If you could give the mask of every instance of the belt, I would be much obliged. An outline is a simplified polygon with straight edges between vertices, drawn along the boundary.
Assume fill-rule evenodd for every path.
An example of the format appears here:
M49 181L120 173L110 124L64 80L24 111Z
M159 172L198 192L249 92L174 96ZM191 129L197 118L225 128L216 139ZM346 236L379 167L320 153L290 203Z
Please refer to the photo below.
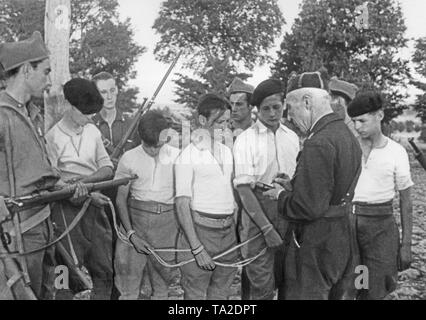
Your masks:
M128 204L130 208L135 210L148 212L152 214L159 214L168 213L174 211L174 204L167 204L156 202L149 202L141 201L133 199L129 199Z
M41 206L43 207L38 207L38 212L20 223L21 233L23 234L42 223L44 221L51 215L50 206ZM10 234L11 236L15 236L15 231L11 229Z
M385 216L392 216L393 214L393 201L392 201L380 204L357 203L353 203L353 207L352 211L355 215L362 216L370 217Z
M205 227L216 229L226 229L232 226L234 222L233 215L215 215L204 213L197 211L192 211L192 216L195 224Z

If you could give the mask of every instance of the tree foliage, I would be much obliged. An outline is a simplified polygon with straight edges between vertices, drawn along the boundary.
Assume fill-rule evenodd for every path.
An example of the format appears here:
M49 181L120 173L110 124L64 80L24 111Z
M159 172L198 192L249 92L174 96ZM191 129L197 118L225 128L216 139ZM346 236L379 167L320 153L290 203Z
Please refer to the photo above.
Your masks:
M426 36L425 38L421 38L416 41L415 51L413 57L413 61L416 67L416 71L423 77L426 77ZM422 122L426 124L426 83L415 81L411 81L415 86L424 91L424 93L417 96L416 101L414 105L414 109L418 112L418 117L421 118Z
M155 22L153 27L161 37L155 48L154 52L158 60L165 62L171 62L177 51L182 50L185 61L185 67L193 71L195 78L180 74L180 79L176 81L178 88L176 92L179 97L176 101L193 107L194 103L201 93L208 91L222 92L225 86L231 82L238 69L244 68L251 70L258 64L263 64L269 60L267 52L273 45L276 37L280 35L284 19L275 0L168 0L163 2L159 15Z
M357 9L365 0L304 0L301 5L300 12L293 25L291 31L285 34L277 59L272 68L272 73L286 82L291 72L315 71L324 65L331 74L357 84L361 89L372 88L380 90L386 94L389 106L386 110L386 122L402 113L405 108L402 104L407 95L405 88L410 78L408 62L398 56L399 50L405 47L408 40L404 35L406 28L400 4L393 0L373 0L368 2L369 24L368 29L363 29L356 25Z
M80 0L71 2L71 11L70 64L70 70L72 74L89 78L98 72L107 71L114 75L121 92L118 104L125 109L136 107L136 96L138 92L138 88L126 88L128 81L136 76L133 67L139 56L144 53L146 49L136 44L133 39L134 35L131 26L130 20L120 21L119 17L117 0ZM27 38L37 29L44 34L45 0L1 0L0 5L0 15L7 24L0 24L0 41L14 41Z

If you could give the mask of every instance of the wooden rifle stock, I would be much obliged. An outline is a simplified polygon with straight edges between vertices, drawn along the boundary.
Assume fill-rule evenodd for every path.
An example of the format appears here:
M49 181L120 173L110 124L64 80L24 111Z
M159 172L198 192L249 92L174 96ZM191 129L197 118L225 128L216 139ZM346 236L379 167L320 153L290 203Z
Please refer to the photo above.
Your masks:
M147 97L141 106L138 110L133 119L126 133L122 138L119 143L115 148L111 155L112 162L118 162L119 158L123 151L124 146L128 140L133 134L139 123L140 119L146 112L150 110L155 101L157 96L161 90L172 71L175 67L183 51L180 51L169 68L166 73L146 107L145 106L147 102Z
M415 143L413 138L410 138L408 141L412 147L414 151L415 157L423 168L425 171L426 169L426 158L424 154L421 151Z

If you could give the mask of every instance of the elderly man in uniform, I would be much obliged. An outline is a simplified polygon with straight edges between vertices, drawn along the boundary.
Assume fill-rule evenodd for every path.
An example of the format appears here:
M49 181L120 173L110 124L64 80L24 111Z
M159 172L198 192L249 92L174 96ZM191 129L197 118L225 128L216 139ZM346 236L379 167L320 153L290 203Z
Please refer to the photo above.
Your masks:
M189 260L195 257L195 261L181 267L182 279L182 286L185 293L183 297L187 300L226 300L229 296L231 286L238 268L220 266L215 263L232 264L238 259L238 252L234 251L215 262L212 258L237 245L234 217L235 205L232 185L233 165L232 151L220 141L227 126L230 117L229 106L225 99L215 94L208 94L200 98L197 110L201 127L192 134L192 141L182 152L176 160L175 171L177 217L182 231L179 237L178 248L190 248L192 254L182 255L179 260Z
M359 299L382 299L396 288L398 277L398 268L402 271L409 268L411 261L412 222L412 212L411 191L413 184L411 177L409 159L406 150L399 144L383 135L381 128L381 123L384 117L384 101L380 94L376 92L367 91L361 93L349 104L348 113L352 119L357 130L362 151L362 172L355 190L354 203L354 211L356 219L356 233L360 252L361 264L367 266L369 275L368 288L360 291ZM399 241L399 231L393 213L393 201L395 197L395 189L399 192L402 233L402 242Z
M34 192L52 188L58 182L59 177L50 164L45 148L43 119L39 109L30 102L32 97L42 98L45 90L51 86L49 54L39 32L35 32L30 39L14 43L8 43L0 44L0 74L4 73L0 77L5 79L6 89L0 93L0 197L23 196ZM24 251L31 251L42 247L52 240L52 227L50 219L50 206L42 205L19 213ZM48 276L54 273L51 267L43 266L43 260L48 256L51 249L46 249L25 257L32 289L38 298L50 298L45 289L53 286L53 278ZM0 287L5 275L1 269L3 263L0 263ZM0 289L0 298L10 298L1 295L4 288Z
M60 171L61 179L69 183L93 183L107 180L113 178L113 165L103 145L100 132L91 122L91 116L101 110L103 103L103 99L93 82L77 78L66 83L64 87L64 94L67 101L71 104L71 108L67 111L61 121L56 124L46 135L49 156L53 164ZM99 193L91 193L92 200L82 220L70 234L72 246L68 242L63 240L64 246L76 256L81 264L87 268L93 281L95 299L110 300L113 281L112 246L112 230L103 207L108 203L108 198ZM71 201L62 201L57 204L59 213L54 216L54 221L59 231L63 231L83 207L83 203L86 197L87 191L83 188L80 194L82 198Z
M275 280L274 270L276 247L281 245L284 232L283 221L279 219L276 202L264 196L262 184L271 185L275 177L284 174L292 178L296 168L296 159L299 152L299 140L296 134L281 123L284 106L284 86L280 80L270 79L263 82L255 89L252 99L252 105L258 108L258 121L238 137L234 146L235 170L235 177L234 184L241 198L243 210L241 218L241 234L242 240L246 240L263 231L263 236L249 243L244 251L248 258L256 255L264 248L269 247L266 253L243 269L243 279L247 276L249 283L248 287L243 286L243 299L264 300L272 300L274 296ZM265 227L273 225L272 231Z
M338 114L344 121L354 135L357 136L357 133L355 129L352 121L348 115L347 110L349 104L355 97L359 89L357 86L351 83L341 80L336 77L331 77L329 84L329 89L331 97L331 106L334 112Z
M252 123L252 114L253 106L251 106L251 100L254 89L254 87L243 82L240 78L236 77L231 84L228 90L229 95L229 99L231 107L231 118L232 128L234 131L234 136L237 136L244 131L251 127Z
M355 268L353 259L354 249L349 217L353 192L361 169L361 151L357 140L337 114L332 110L326 81L320 72L292 75L289 81L286 101L291 119L308 137L299 158L295 175L290 187L286 185L287 179L278 178L274 180L285 187L279 187L266 193L273 198L278 198L278 210L289 223L285 239L286 245L284 282L281 298L295 300L334 299L340 284Z

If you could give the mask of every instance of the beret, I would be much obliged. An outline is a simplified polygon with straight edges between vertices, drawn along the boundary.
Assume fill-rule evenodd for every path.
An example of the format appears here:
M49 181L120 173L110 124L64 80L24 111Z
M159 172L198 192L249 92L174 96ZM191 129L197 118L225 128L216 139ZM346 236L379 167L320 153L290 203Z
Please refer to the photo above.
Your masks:
M229 108L229 104L228 100L217 94L213 93L209 93L204 95L199 99L198 106L198 111L202 110L203 109L210 109L219 108L217 109Z
M99 112L103 107L104 100L97 88L94 82L84 79L76 78L71 80L64 85L64 95L66 99L69 103L75 107L82 113L86 115L94 114Z
M228 90L229 95L230 94L237 93L245 93L252 94L254 91L254 87L250 85L243 82L240 78L236 77L232 82Z
M253 93L251 101L251 105L254 106L259 107L265 98L266 98L275 94L284 93L284 85L281 80L275 79L269 79L265 81L264 81L257 86Z
M293 72L290 76L287 87L287 94L293 91L303 88L315 88L322 89L326 91L329 91L328 82L329 82L326 68L325 70L323 67L321 70L314 72L307 72L300 74Z
M351 118L357 117L365 114L379 110L383 108L383 99L381 95L377 92L371 91L366 91L358 94L350 103L347 110L348 114Z
M338 95L343 95L350 100L352 100L355 98L356 94L359 89L357 86L351 83L341 80L336 77L332 77L329 83L329 87L330 91L331 92Z
M0 44L0 64L5 72L12 70L28 62L32 62L36 61L43 60L49 57L49 53L41 36L40 32L35 31L29 39L17 42L11 43L6 43Z

